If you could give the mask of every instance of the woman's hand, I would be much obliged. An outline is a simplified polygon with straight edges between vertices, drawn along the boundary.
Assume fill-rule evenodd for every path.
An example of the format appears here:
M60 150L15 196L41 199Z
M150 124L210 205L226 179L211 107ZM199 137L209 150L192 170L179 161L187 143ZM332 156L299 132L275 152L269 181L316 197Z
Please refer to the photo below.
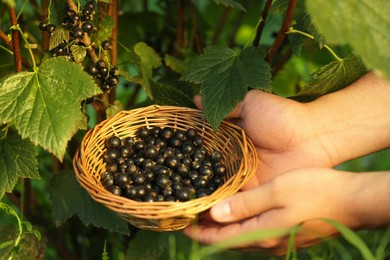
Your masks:
M211 244L244 234L248 231L287 228L303 223L295 238L295 245L297 249L304 248L317 243L324 239L337 234L337 230L319 218L325 218L334 220L353 229L382 227L390 223L390 205L388 201L390 194L390 172L372 173L358 173L343 172L325 168L307 168L291 171L281 175L256 188L238 193L228 198L210 209L210 219L200 220L198 224L185 229L185 234L194 239L206 244ZM282 255L286 253L289 236L255 242L251 244L237 245L236 248L246 251L261 251L277 255Z

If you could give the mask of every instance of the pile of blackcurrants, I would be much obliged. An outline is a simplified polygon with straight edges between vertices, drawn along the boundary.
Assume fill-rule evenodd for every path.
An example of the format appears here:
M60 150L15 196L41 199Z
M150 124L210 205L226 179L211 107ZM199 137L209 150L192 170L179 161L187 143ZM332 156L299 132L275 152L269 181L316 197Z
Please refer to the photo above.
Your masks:
M136 136L122 139L116 136L110 136L105 141L106 150L103 155L103 159L106 164L106 171L102 173L100 181L107 190L116 195L126 197L132 200L147 202L161 202L166 201L173 202L178 201L183 202L209 195L217 189L225 182L226 168L221 161L222 153L216 150L210 151L204 146L204 140L193 127L187 130L179 130L168 127L155 127L149 128L143 126L136 131Z
M70 38L67 43L64 41L54 48L52 51L53 56L62 56L67 57L70 61L74 61L74 59L70 46L74 44L80 45L84 45L83 40L85 34L90 36L94 29L93 21L95 13L95 6L94 1L88 1L81 9L78 13L67 6L64 12L64 17L62 25L70 32ZM99 79L100 87L103 92L107 92L119 84L119 78L115 74L118 69L115 67L111 67L103 60L98 60L87 67L87 72L93 77ZM42 21L39 26L40 30L48 32L50 36L56 29L56 25L52 24L48 24ZM109 40L105 40L100 43L100 47L104 50L110 50L111 45Z

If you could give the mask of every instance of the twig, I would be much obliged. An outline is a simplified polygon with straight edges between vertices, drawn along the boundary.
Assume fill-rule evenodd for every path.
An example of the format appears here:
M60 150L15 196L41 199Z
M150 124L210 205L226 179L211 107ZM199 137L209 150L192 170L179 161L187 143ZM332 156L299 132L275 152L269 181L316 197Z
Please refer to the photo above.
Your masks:
M294 33L302 35L313 40L316 38L314 36L310 34L299 30L293 29L288 29L290 30L286 33L288 34L292 34ZM328 50L331 55L338 61L342 61L342 58L339 57L329 46L330 45L325 44L323 47Z
M4 32L0 31L0 39L2 39L7 45L11 50L13 53L13 48L12 43ZM22 63L23 64L25 68L30 68L31 66L27 60L22 56L21 55Z
M212 45L215 45L218 41L222 32L223 28L225 24L229 14L231 10L231 8L225 8L225 9L223 13L215 30L215 32L212 39Z
M94 63L98 61L99 59L95 51L95 50L91 44L91 40L89 36L85 33L83 38L83 42L91 59ZM70 9L73 10L77 12L77 7L73 0L66 0L67 3Z
M292 19L293 19L293 15L296 4L296 0L290 0L289 3L288 8L286 12L282 26L278 33L277 37L268 52L265 59L268 62L270 62L282 44L286 36L286 32L288 32Z
M262 33L264 28L267 15L268 11L272 4L273 0L267 0L263 9L261 15L258 27L257 28L255 37L253 41L253 46L259 46L260 41Z
M15 71L17 72L21 72L22 70L22 61L19 44L19 33L17 29L16 29L18 25L17 21L16 14L15 10L11 7L9 5L8 9L11 23L11 25L15 28L10 30L12 30L12 42L14 55Z
M195 48L198 54L199 54L203 53L203 50L204 46L201 34L200 34L198 26L195 12L192 12L192 17L194 34L194 38Z
M111 62L110 60L111 65L116 66L118 62L118 50L117 46L118 30L118 0L113 0L110 6L110 14L113 19L114 23L114 27L112 31L111 38ZM114 88L110 91L108 100L111 105L115 100L116 94L116 88Z
M287 61L291 58L292 54L292 52L291 48L289 48L286 53L284 53L278 62L272 68L272 78L274 78L277 74L283 67Z

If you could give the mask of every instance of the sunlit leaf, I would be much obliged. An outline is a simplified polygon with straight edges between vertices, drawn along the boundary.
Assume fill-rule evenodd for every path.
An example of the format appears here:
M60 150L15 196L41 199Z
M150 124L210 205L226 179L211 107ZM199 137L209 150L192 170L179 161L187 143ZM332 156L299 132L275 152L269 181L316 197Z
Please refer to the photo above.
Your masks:
M97 86L88 74L84 72L82 67L63 58L51 58L42 63L38 71L17 73L0 79L0 123L13 123L23 138L29 138L33 143L41 146L62 160L67 146L67 143L80 126L81 120L85 120L85 116L81 112L81 101L85 99L102 92Z
M340 44L348 44L352 47L355 54L362 59L364 63L369 69L373 69L384 75L390 81L390 37L389 30L390 18L389 14L390 6L390 1L386 0L379 0L375 1L369 0L362 0L357 3L353 1L323 0L318 1L306 1L306 6L312 20L317 26L320 33L324 35L328 42Z
M366 71L360 60L351 54L345 58L340 61L334 61L324 66L314 73L307 79L306 78L304 89L295 96L291 98L301 101L309 101L317 98L328 93L334 92L347 86L355 81L361 77Z
M76 63L81 63L83 62L85 58L87 53L86 48L85 46L79 45L72 45L70 48L72 54Z
M226 115L234 109L235 106L243 99L249 88L260 89L266 91L270 91L271 85L271 76L269 64L264 61L264 53L260 48L250 47L240 50L233 50L226 47L220 47L215 46L205 48L204 53L195 59L186 73L183 74L181 80L187 81L201 85L201 93L203 97L203 104L205 116L215 130Z
M187 64L183 61L173 56L166 54L164 60L165 60L165 64L174 71L179 73L183 74L188 68Z
M51 33L49 44L49 50L51 50L55 48L59 45L64 42L68 42L70 38L70 35L69 30L66 29L65 26L59 25L59 27L58 25L52 34Z

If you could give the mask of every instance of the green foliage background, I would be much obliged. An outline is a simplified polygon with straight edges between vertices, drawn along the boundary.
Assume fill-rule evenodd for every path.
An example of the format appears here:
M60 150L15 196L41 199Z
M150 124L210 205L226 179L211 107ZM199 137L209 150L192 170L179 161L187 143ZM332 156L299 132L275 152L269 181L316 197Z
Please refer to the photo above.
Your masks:
M99 23L99 30L91 37L96 46L116 33L114 40L117 50L117 65L121 83L109 94L103 94L96 83L83 69L89 64L87 47L75 44L69 47L76 62L70 62L62 57L52 57L53 50L63 41L70 42L69 30L59 25L48 41L47 36L38 29L39 21L46 20L58 24L62 19L65 1L55 0L48 7L46 1L24 1L2 0L0 4L0 30L3 34L0 40L0 199L4 205L12 205L12 215L8 209L0 214L0 258L11 256L19 257L34 256L38 259L177 259L274 259L264 255L206 248L191 241L179 232L161 233L139 230L129 225L100 204L94 202L76 180L72 166L72 157L85 133L97 123L123 109L129 109L154 104L193 107L193 96L202 93L206 118L215 128L251 88L270 92L304 102L343 88L360 77L368 70L374 71L390 81L390 54L389 17L390 2L386 0L339 1L335 0L297 1L290 28L279 50L270 59L269 50L277 40L290 0L274 0L265 21L259 18L267 1L243 0L201 0L197 1L145 0L118 1L118 16L104 16ZM347 238L337 238L292 255L300 259L354 259L362 257L362 251ZM387 150L342 164L341 169L356 171L390 170L390 152ZM361 231L351 241L361 240L378 256L389 255L389 231ZM20 52L30 66L24 65L22 72L15 73L14 56L9 44L13 29L24 33ZM18 16L18 26L11 26L8 8L15 8ZM261 22L265 25L259 43L254 40ZM106 14L112 1L99 1L102 11ZM110 53L96 47L97 54L110 58ZM95 95L93 104L87 104L83 101ZM49 7L48 17L42 14ZM80 0L75 3L83 5L86 1ZM21 243L12 243L21 238Z

